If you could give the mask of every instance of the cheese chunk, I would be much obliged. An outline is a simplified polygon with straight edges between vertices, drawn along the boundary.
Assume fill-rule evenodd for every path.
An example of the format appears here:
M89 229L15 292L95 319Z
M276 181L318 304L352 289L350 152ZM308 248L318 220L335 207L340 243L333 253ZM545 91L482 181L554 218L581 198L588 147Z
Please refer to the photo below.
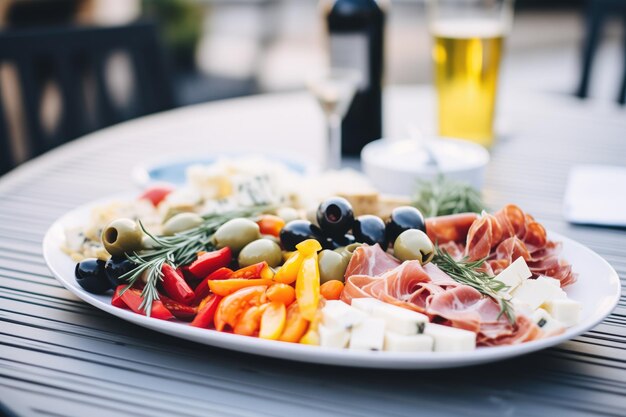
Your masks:
M431 336L422 334L416 335L404 335L393 332L385 332L384 349L386 351L408 352L425 351L433 351L434 340Z
M546 302L556 299L564 299L568 297L563 290L544 280L539 280L527 279L513 292L513 297L528 304L533 311Z
M367 314L367 315L371 315L375 307L384 304L383 302L377 299L373 298L353 298L351 304L351 306Z
M580 313L582 309L582 305L578 302L570 299L554 299L547 302L542 306L552 317L561 322L564 326L569 327L578 323L580 319Z
M339 300L328 300L322 310L322 323L329 327L336 327L344 329L350 329L354 326L359 323L367 317L365 313Z
M350 339L350 333L348 329L337 327L330 327L320 324L318 327L318 331L320 339L320 346L327 347L340 348L344 348L347 346Z
M537 281L544 282L548 283L555 286L559 288L561 288L560 281L557 279L541 275L542 276L537 277Z
M350 349L379 351L383 350L385 333L385 321L377 318L367 318L353 327L350 338L349 347Z
M564 328L562 323L551 316L545 309L539 308L532 314L532 319L537 325L543 331L549 334L560 333Z
M506 293L510 293L520 286L525 280L532 276L532 274L525 261L522 257L519 257L496 276L495 279L504 283L508 288L503 289L501 292Z
M476 334L469 331L431 323L425 325L424 334L430 336L434 339L434 343L433 350L439 352L467 351L476 349Z
M385 321L387 330L401 334L408 335L420 334L423 333L425 324L429 321L428 316L390 304L382 303L373 307L371 315L374 317L382 319Z

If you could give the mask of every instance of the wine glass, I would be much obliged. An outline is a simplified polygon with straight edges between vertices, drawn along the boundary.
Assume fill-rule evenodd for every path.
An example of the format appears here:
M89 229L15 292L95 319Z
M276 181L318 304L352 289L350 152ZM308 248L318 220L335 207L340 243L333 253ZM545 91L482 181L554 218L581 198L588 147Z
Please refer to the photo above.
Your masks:
M358 86L361 81L361 75L359 71L348 69L332 68L319 74L311 76L307 80L307 87L317 100L321 107L326 119L328 133L326 163L326 169L339 169L341 161L341 129L342 119L346 114L357 90Z

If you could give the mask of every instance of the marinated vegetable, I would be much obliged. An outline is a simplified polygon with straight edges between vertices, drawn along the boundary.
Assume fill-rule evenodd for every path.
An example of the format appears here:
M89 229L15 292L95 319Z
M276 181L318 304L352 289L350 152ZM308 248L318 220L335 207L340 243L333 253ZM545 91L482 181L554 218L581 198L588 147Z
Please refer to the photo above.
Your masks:
M237 253L245 246L249 243L260 238L260 228L254 221L242 218L235 218L225 223L217 229L214 235L215 244L218 248L229 247L233 252Z
M349 262L349 258L337 252L329 250L324 250L320 252L318 259L319 266L320 282L324 283L331 280L343 281L345 272Z
M394 253L397 258L403 261L412 260L418 260L423 265L431 261L434 255L434 248L433 244L426 234L423 231L415 229L410 229L401 233L395 241L394 246Z

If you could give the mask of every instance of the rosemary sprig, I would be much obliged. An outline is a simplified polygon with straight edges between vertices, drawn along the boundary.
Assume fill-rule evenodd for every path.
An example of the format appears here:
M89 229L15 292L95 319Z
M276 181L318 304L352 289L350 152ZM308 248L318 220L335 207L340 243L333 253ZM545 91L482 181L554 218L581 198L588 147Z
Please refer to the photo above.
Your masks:
M154 241L155 247L126 255L131 262L136 265L134 269L121 276L119 280L125 280L128 284L122 292L127 290L141 280L143 275L146 274L146 282L141 294L143 299L140 307L150 316L153 302L159 299L157 284L163 279L162 268L165 262L175 268L179 266L188 264L195 260L198 252L213 249L212 237L216 230L223 224L231 219L243 217L252 217L272 207L265 205L257 205L249 208L218 214L203 216L204 222L198 227L170 236L156 236L147 231L143 224L139 221L142 231Z
M436 178L431 181L419 181L417 187L417 191L414 197L413 205L423 213L425 217L429 217L453 214L467 212L481 212L485 207L482 201L479 191L467 184L450 180L439 174Z
M466 258L459 261L455 260L450 254L443 250L437 245L435 245L435 255L432 261L435 264L444 272L456 281L462 284L468 285L477 290L482 294L495 300L499 305L501 309L500 314L498 318L504 314L512 325L515 323L515 316L514 309L510 302L502 297L499 292L507 287L504 283L496 279L480 269L484 263L485 259L474 261L470 261Z

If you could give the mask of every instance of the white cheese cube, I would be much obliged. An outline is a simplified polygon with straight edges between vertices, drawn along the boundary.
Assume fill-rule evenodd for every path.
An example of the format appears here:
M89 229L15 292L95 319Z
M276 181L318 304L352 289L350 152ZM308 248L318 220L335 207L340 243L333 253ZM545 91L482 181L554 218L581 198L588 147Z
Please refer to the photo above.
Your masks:
M350 338L349 347L350 349L379 351L383 350L385 333L385 321L377 318L367 318L353 327Z
M537 277L537 281L545 282L555 286L559 288L561 288L560 281L557 279L541 275L542 276Z
M425 325L424 334L431 336L434 340L434 345L433 350L439 352L465 351L474 350L476 346L476 335L474 332L431 323Z
M562 332L563 328L563 324L551 316L545 309L539 308L532 314L532 319L537 325L540 328L545 332L549 334Z
M510 293L522 284L527 279L532 276L532 274L523 258L519 257L506 268L497 275L494 279L504 283L508 288L502 290L503 293Z
M328 300L322 310L322 323L329 327L336 327L344 329L350 329L355 325L359 323L367 317L365 313L339 300Z
M320 346L326 347L343 348L347 346L350 339L350 332L344 328L336 327L330 327L320 324L318 327L318 331L320 339Z
M561 322L564 326L569 327L578 323L580 319L580 313L582 309L582 305L578 302L570 299L554 299L545 303L543 307L552 317Z
M375 307L384 304L383 302L377 299L373 298L352 298L351 306L367 314L367 315L371 315Z
M393 332L385 332L384 349L386 351L408 352L425 351L433 351L434 340L431 336L422 334L414 335L404 335Z
M429 320L427 316L407 309L390 304L382 303L374 307L371 314L374 317L382 319L386 322L387 330L406 335L423 334L424 326Z
M533 311L546 302L555 299L563 299L567 298L566 293L561 289L544 280L540 280L528 279L521 284L513 293L513 297L528 304Z

